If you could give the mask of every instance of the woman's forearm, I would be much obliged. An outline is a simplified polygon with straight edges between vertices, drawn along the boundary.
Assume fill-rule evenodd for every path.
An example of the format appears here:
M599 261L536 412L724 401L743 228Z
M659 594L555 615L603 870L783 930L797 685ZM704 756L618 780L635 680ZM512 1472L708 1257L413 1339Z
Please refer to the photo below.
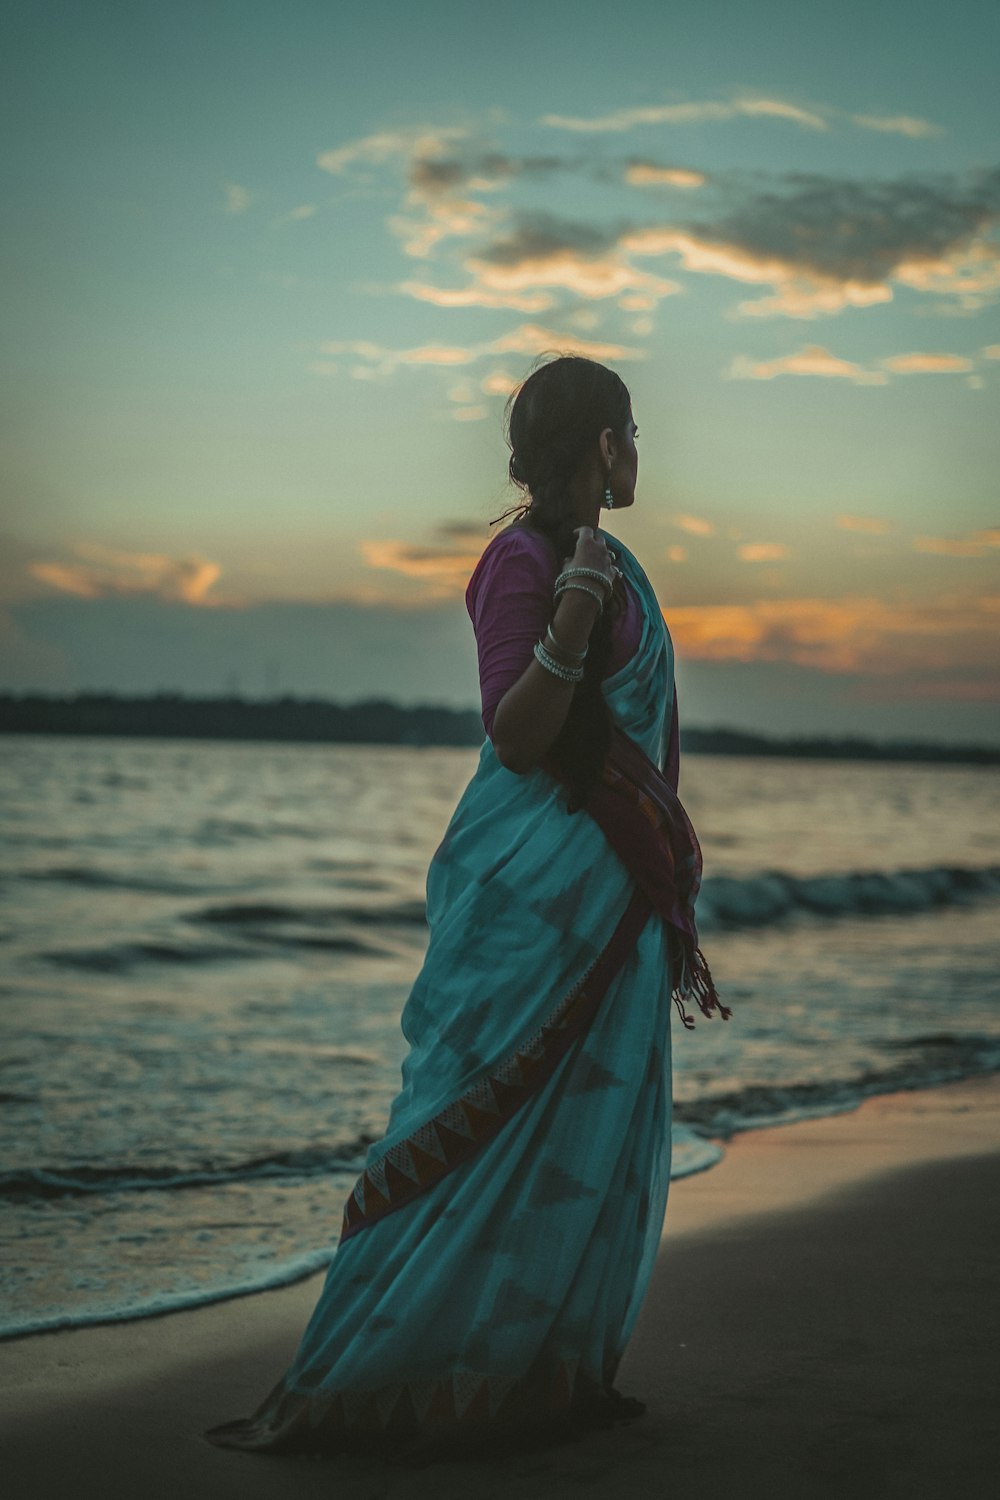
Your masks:
M572 700L575 684L559 678L533 658L522 675L508 690L497 706L492 727L492 738L495 754L506 769L522 774L532 769L551 747L566 720ZM563 594L552 618L552 627L560 644L572 652L581 652L586 647L599 610L598 603L575 588Z

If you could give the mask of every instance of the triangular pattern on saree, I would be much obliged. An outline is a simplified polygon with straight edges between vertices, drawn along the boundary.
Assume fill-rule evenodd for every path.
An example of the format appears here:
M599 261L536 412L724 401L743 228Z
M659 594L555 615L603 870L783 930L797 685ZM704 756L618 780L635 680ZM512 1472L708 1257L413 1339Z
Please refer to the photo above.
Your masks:
M365 1167L345 1205L340 1243L422 1193L487 1144L551 1075L574 1042L584 1033L612 980L627 957L652 911L642 892L634 892L609 941L582 978L556 1006L542 1026L459 1097L403 1140Z

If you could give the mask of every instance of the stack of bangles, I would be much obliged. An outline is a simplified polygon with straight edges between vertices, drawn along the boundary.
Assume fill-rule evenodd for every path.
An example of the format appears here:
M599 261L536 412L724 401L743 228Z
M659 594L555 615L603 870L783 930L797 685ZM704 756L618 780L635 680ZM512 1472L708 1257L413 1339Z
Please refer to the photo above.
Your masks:
M587 654L588 646L580 652L570 650L560 642L549 624L546 630L546 638L537 642L533 648L535 659L553 675L563 681L575 684L583 680L584 674L583 662ZM571 589L579 590L588 594L597 601L601 613L613 587L613 580L599 570L582 567L570 567L560 573L556 580L554 588L554 599L557 604L562 594ZM601 594L592 584L579 580L592 579L603 585L606 592ZM548 649L548 642L569 662L560 660L553 656Z

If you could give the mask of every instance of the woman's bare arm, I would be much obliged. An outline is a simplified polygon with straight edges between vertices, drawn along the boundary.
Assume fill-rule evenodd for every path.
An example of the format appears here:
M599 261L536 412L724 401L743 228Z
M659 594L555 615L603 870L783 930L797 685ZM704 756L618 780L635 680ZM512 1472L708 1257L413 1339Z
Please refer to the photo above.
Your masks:
M493 721L492 738L495 753L504 767L518 774L526 774L543 758L559 734L569 711L575 684L558 678L533 658L522 675L508 690L498 704ZM581 652L586 647L600 608L597 600L581 590L573 589L563 593L552 618L552 627L560 643L573 652ZM612 564L603 538L588 535L579 537L575 554L565 565L595 568L612 578ZM598 582L593 585L598 592L604 591Z

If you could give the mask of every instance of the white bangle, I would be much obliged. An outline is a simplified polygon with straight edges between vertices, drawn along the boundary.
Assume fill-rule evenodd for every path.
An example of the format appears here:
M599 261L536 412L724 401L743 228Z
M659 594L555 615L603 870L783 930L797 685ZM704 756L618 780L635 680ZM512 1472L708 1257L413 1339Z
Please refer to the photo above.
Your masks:
M605 584L610 594L614 586L614 580L598 570L585 567L570 567L562 571L556 578L555 585L557 589L563 581L573 578L590 578Z
M557 603L563 593L573 589L584 592L597 602L600 612L603 612L605 599L593 588L587 584L569 581L556 588L554 596Z
M585 658L588 652L589 646L585 646L582 651L574 651L569 648L565 647L556 635L550 623L546 628L547 633L556 649L568 657L573 658L578 662L582 662Z
M575 683L582 681L584 674L582 667L566 667L556 661L546 650L540 640L534 647L534 654L539 663L553 675L566 682Z

